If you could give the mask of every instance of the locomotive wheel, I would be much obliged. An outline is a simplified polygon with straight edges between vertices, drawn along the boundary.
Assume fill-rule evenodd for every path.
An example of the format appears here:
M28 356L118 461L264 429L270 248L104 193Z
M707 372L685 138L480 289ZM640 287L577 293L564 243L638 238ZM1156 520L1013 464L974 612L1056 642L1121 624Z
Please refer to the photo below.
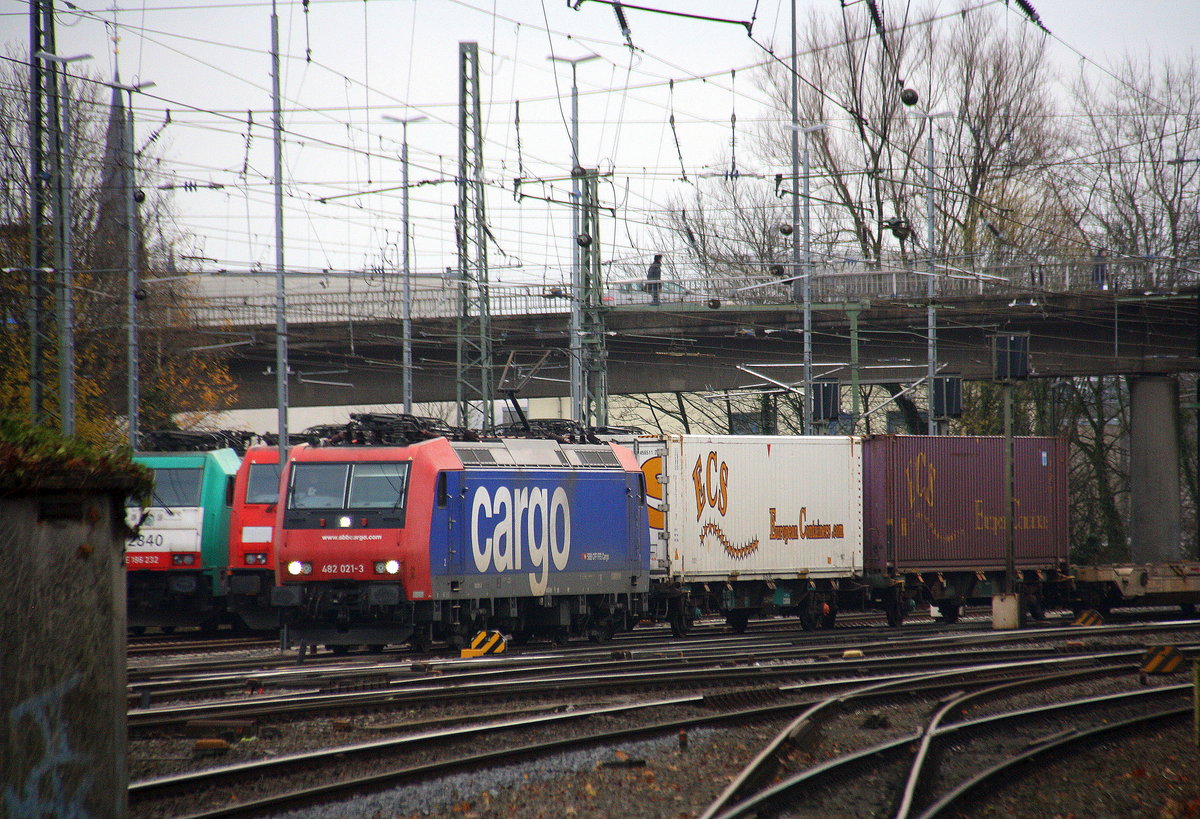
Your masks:
M961 607L957 604L939 604L938 608L942 621L947 624L953 624L957 622L960 615Z
M745 611L730 611L726 617L726 623L734 633L739 634L745 633L748 627L749 613Z
M432 644L432 640L429 626L423 626L415 629L409 640L411 650L418 653L428 653Z

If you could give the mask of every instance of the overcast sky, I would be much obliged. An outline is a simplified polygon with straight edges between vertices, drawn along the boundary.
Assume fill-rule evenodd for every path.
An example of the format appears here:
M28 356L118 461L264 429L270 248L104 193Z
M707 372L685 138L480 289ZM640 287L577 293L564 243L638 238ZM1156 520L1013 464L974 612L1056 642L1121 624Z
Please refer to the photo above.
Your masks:
M734 139L740 171L775 172L756 163L750 149L751 130L765 112L750 68L770 58L763 46L787 53L791 4L785 0L663 0L637 3L753 23L753 37L739 23L692 20L627 9L631 50L609 5L584 0L576 11L561 0L314 0L280 2L285 129L285 263L290 270L358 270L397 266L400 228L400 127L383 117L428 117L409 129L412 188L414 270L433 275L455 264L453 214L456 192L459 42L480 43L490 218L497 243L490 253L494 280L562 283L571 264L569 209L531 197L565 200L569 189L570 68L546 60L550 53L572 59L595 53L601 58L579 65L581 163L611 173L600 194L617 215L602 222L602 258L638 269L659 243L649 223L681 189L680 176L727 172ZM118 0L75 0L71 8L59 0L58 53L95 55L90 70L107 78L118 66L122 81L156 83L134 99L138 145L172 116L158 143L166 159L148 185L200 184L201 188L176 193L177 224L195 268L238 270L274 267L270 129L270 0ZM1097 72L1124 53L1184 56L1200 34L1200 16L1187 0L1032 0L1053 37L1052 49L1065 81L1080 71ZM0 11L0 35L12 51L28 48L28 4L22 0ZM1006 26L1029 25L1016 4L967 2L998 7ZM813 9L838 13L840 0L797 0L802 23ZM908 7L897 0L877 0L890 22ZM516 202L511 187L519 175L530 198ZM861 0L844 13L867 15ZM959 4L940 3L939 12L955 11Z

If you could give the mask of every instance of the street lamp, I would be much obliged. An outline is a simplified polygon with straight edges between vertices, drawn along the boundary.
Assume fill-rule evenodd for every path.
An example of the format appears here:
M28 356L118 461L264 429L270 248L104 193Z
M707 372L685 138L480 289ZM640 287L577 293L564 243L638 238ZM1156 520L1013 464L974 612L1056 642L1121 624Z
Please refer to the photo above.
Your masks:
M954 116L953 112L941 112L933 113L916 111L915 115L927 119L926 160L926 240L927 262L927 354L928 358L927 379L928 406L927 411L927 431L930 436L937 433L937 422L934 417L933 396L934 385L937 369L936 323L936 308L934 302L936 295L936 287L934 253L935 240L934 215L934 152L932 126L932 120Z
M571 68L572 84L571 93L572 107L571 155L572 203L572 274L569 329L570 381L570 399L572 418L583 424L587 424L585 401L586 390L583 384L582 349L582 313L583 289L581 259L582 250L576 240L581 231L581 197L579 188L582 171L579 161L579 140L577 66L582 63L601 58L598 54L593 53L577 58L568 58L551 55L547 57L549 61L569 64Z
M56 126L53 130L53 152L55 156L55 240L57 277L56 311L58 331L59 383L59 402L62 433L66 436L75 434L76 409L74 371L75 363L73 283L71 240L71 185L72 169L70 159L70 97L64 68L61 83L57 84ZM42 51L37 51L35 57L63 67L75 62L92 59L91 53L65 57Z
M411 280L409 241L410 231L409 208L409 169L407 131L408 124L427 120L426 116L399 118L385 114L382 119L402 124L402 214L403 230L402 253L403 288L402 345L402 396L404 412L412 415L413 404L412 367Z

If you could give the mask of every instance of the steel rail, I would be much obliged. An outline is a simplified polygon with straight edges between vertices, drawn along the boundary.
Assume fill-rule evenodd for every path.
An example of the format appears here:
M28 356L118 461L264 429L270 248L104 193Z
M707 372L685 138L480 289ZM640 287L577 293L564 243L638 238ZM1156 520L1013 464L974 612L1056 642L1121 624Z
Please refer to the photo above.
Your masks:
M1041 757L1059 753L1074 745L1112 734L1144 730L1161 721L1187 720L1193 714L1193 706L1187 705L1100 726L1059 738L1023 753L983 771L945 795L919 815L918 819L932 819L943 815L981 785L1003 774L1008 774L1020 765ZM1191 689L1187 684L1180 688Z
M379 774L305 788L236 805L228 805L192 815L187 819L208 819L255 814L410 779L428 778L466 767L533 756L650 734L665 734L720 722L758 719L788 713L813 705L810 699L745 708L725 709L714 713L591 733L580 737L554 740L393 770ZM376 758L382 753L437 741L441 743L492 732L500 732L585 718L662 708L717 703L723 695L697 695L637 704L622 704L492 723L436 730L392 739L299 754L133 783L129 790L130 804L143 802L164 791L197 792L200 787L231 786L239 779L279 772L288 767L334 758L341 762L359 755ZM884 682L891 694L910 694L930 690L928 675L920 677L897 675Z
M731 805L726 802L719 810L707 812L701 816L719 819L759 815L769 806L800 786L811 787L820 781L845 772L874 758L899 754L921 739L922 731L914 731L901 737L881 743L809 768ZM1150 699L1190 691L1192 686L1184 684L1082 699L997 714L938 728L935 737L947 736L956 732L986 728L1005 722L1037 716L1046 716L1099 705L1120 704L1139 699ZM1027 752L986 770L954 791L954 801L945 796L918 818L925 819L938 815L970 790L1016 763L1030 757L1035 752ZM1039 750L1060 745L1065 740L1059 739L1042 746ZM1188 707L1161 713L1183 714L1192 712ZM1092 735L1089 731L1082 734L1071 734L1070 740Z
M908 670L952 666L946 673L955 673L964 666L962 656L895 655L883 657L836 660L820 664L805 662L758 664L757 660L736 666L727 664L686 665L675 669L629 670L623 673L614 664L596 664L588 674L560 674L522 681L521 696L584 690L590 692L659 685L734 683L748 681L761 682L800 675L826 675L870 672L883 665L892 673ZM161 728L199 718L243 718L346 709L480 698L487 695L513 696L513 680L508 678L472 682L454 678L444 681L425 678L405 681L368 692L320 694L307 691L298 696L275 696L174 707L133 710L126 715L129 729ZM1012 651L999 658L989 653L973 653L971 669L1006 667L1016 664L1111 661L1142 655L1142 649L1083 653L1064 655L1052 649L1039 649L1016 656ZM661 662L661 658L652 658L651 662Z

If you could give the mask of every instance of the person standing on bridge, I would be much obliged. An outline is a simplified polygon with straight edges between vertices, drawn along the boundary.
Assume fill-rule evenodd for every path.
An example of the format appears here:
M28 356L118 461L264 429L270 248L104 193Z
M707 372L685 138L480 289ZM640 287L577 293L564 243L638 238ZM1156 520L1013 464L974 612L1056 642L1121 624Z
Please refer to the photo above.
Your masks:
M1104 248L1098 248L1093 259L1093 282L1100 290L1107 290L1107 257Z
M660 305L661 273L661 266L662 254L656 254L653 261L649 266L647 272L645 290L651 294L651 305Z

